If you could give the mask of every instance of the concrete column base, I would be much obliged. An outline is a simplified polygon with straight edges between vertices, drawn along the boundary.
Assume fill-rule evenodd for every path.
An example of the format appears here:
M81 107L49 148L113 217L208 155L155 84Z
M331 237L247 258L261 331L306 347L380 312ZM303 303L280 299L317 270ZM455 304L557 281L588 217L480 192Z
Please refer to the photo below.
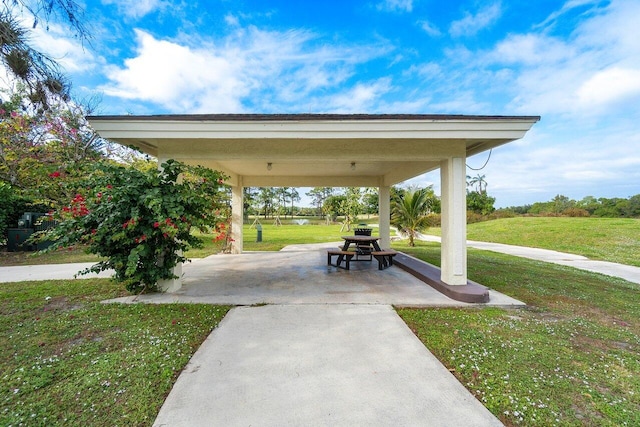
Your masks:
M175 279L171 279L163 280L158 281L157 286L159 291L169 293L175 292L182 288L182 278L183 274L182 269L182 263L178 263L174 268L173 272L179 278Z

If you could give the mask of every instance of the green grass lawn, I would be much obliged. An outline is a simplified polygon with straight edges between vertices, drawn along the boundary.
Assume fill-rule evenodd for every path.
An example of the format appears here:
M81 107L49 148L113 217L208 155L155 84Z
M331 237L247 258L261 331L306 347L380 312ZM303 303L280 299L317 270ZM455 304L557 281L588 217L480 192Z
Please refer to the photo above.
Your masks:
M306 243L319 243L335 241L341 241L341 235L353 234L353 231L348 232L346 231L340 232L341 225L289 225L275 226L270 223L262 224L262 242L257 242L257 230L249 225L244 225L243 230L244 235L243 246L245 251L277 251L288 245ZM194 249L188 252L188 256L195 258L208 255L217 251L219 247L218 243L213 242L213 235L204 235L203 239L205 243L205 248L201 249ZM376 227L373 232L378 232Z
M603 426L640 425L640 286L618 279L561 266L484 251L469 250L469 278L527 303L528 309L473 308L467 309L397 309L414 332L478 399L507 425L594 425ZM175 379L195 349L226 313L227 308L199 305L103 305L98 301L122 295L124 290L104 279L7 284L0 286L1 346L0 367L4 388L0 389L0 425L117 425L150 425ZM578 232L587 242L598 237L604 252L614 252L621 236L637 236L635 220L616 220L548 218L521 218L514 222L504 220L470 226L470 238L483 241L496 234L511 243L527 234L529 241L544 241L554 249L577 253L583 245L578 238L575 249L566 243ZM264 224L262 243L255 243L255 229L245 228L245 250L276 250L287 244L340 241L340 226L275 226ZM394 247L434 264L440 264L440 245L422 242L414 249L399 241ZM504 227L504 231L485 229L486 238L477 237L474 227ZM527 228L537 230L528 234L523 231ZM202 255L215 249L212 244ZM637 242L628 247L637 251Z
M317 243L337 241L341 241L341 236L354 233L351 231L340 231L342 225L338 224L329 225L319 224L296 225L287 223L291 221L285 221L283 226L274 226L271 221L262 225L262 242L256 242L257 236L257 230L249 225L244 225L243 230L244 236L243 243L245 251L277 251L288 245L306 243ZM0 252L0 266L46 264L52 264L78 262L98 262L98 257L85 253L80 249L64 250L43 254L24 252L11 253L7 252ZM185 255L190 258L201 258L217 253L221 250L220 242L214 242L214 234L207 234L195 233L204 241L204 247L200 249L191 249ZM376 236L378 231L377 227L373 227L372 233Z
M640 219L604 218L527 217L516 217L469 224L467 230L467 236L469 240L493 242L548 249L582 255L595 260L603 260L636 266L640 266ZM440 229L432 228L427 233L439 235Z
M478 399L507 425L547 426L551 425L630 426L640 425L640 286L622 280L569 268L483 251L469 250L469 278L527 303L529 309L521 310L493 308L452 309L397 309L400 315L430 351L436 355ZM419 242L417 248L409 248L403 243L394 246L436 265L440 263L440 245Z
M59 425L147 426L151 425L177 377L191 356L227 312L229 307L194 304L145 305L101 304L101 300L124 295L123 288L105 279L91 280L7 283L0 287L0 367L2 386L0 390L0 425L50 426Z

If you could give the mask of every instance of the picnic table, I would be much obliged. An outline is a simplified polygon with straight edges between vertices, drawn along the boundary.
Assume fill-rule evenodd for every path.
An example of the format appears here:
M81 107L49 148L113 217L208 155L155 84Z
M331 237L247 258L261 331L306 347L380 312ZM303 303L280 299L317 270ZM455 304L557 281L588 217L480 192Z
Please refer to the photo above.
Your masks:
M366 250L367 247L376 251L382 251L378 243L379 237L360 235L351 235L347 236L343 236L341 237L345 242L342 249L344 251L348 251L351 244L355 244L357 249L362 250Z
M367 256L370 262L375 257L379 264L379 269L381 270L393 265L393 257L397 253L394 251L381 249L378 243L379 237L363 235L350 235L341 237L345 242L341 249L328 251L328 264L343 268L349 270L352 259L356 256L356 260L362 260L359 256ZM332 264L332 256L337 256L336 264ZM351 245L355 245L355 251L350 250ZM344 260L345 267L340 266Z

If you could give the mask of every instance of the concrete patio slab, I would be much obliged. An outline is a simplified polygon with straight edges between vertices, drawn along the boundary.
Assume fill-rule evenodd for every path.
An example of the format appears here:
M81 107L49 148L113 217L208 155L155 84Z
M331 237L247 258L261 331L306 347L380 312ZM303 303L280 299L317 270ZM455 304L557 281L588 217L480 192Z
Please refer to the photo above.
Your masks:
M177 381L155 421L154 426L280 426L284 425L325 426L416 426L421 425L454 426L502 426L500 422L458 382L456 378L426 349L390 306L368 305L276 305L234 308L194 355Z
M174 293L152 294L121 298L109 301L122 302L169 303L182 302L239 305L270 304L389 304L399 306L437 306L448 307L473 305L453 300L442 294L415 277L395 266L379 271L375 262L352 262L349 271L326 265L326 248L336 248L335 244L325 244L276 252L249 252L231 255L215 255L184 265L183 287ZM523 306L522 302L491 290L488 305L512 307Z

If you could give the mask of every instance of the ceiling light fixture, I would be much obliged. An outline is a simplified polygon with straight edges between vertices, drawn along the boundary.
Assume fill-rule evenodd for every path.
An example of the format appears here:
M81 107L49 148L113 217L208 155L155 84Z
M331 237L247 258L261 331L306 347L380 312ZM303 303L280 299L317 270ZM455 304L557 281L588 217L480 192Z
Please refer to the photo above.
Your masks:
M351 166L350 164L351 170L355 170L356 168L356 164L355 162L351 162Z
M272 170L272 163L268 162L270 163L267 163L267 170L270 170L268 171Z

